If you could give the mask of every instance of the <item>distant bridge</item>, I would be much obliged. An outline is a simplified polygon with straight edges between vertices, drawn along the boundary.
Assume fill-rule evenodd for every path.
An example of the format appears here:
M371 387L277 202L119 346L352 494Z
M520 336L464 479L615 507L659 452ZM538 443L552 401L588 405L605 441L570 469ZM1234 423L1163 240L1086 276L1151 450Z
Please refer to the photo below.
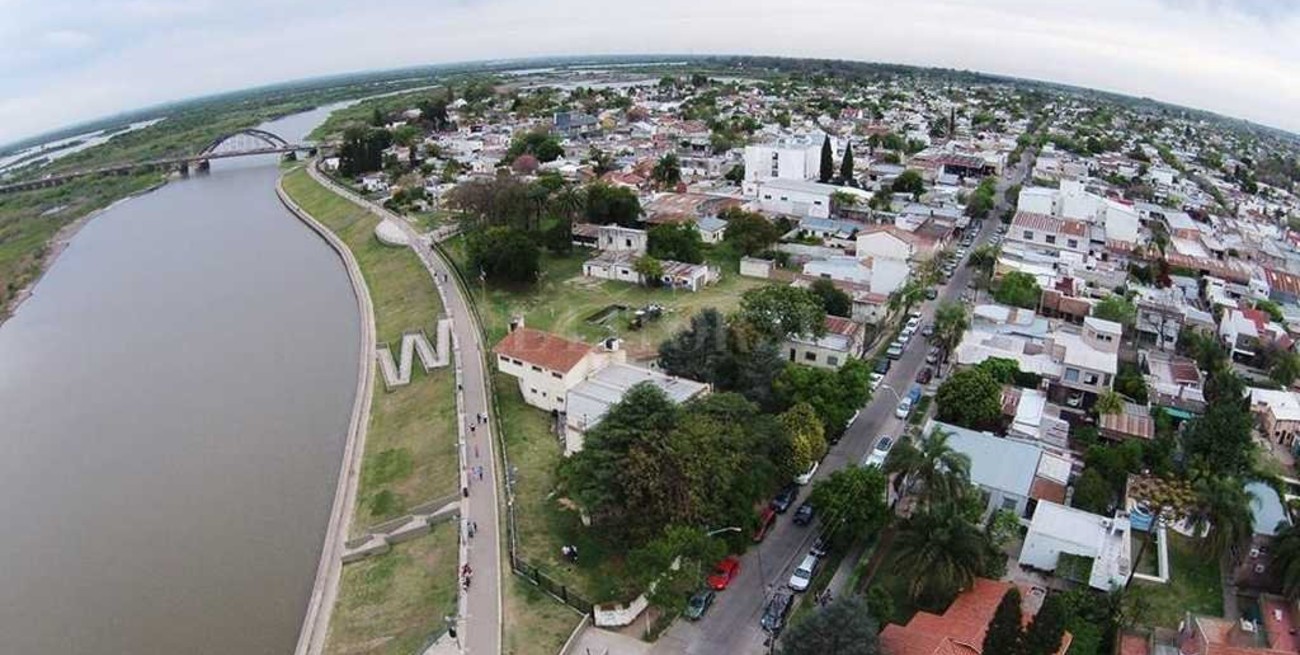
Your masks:
M210 160L295 152L314 152L318 146L313 144L293 144L278 135L264 130L249 128L221 136L208 143L200 152L194 155L115 164L96 168L58 174L4 185L0 185L0 194L54 187L79 178L100 175L124 175L143 170L177 170L183 175L188 175L192 170L201 173L210 170Z

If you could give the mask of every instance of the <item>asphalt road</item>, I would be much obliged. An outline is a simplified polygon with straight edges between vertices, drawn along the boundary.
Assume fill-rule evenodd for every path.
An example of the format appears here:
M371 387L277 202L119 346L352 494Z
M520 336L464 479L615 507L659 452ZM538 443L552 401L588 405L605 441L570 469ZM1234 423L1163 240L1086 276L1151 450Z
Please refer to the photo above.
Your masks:
M794 568L807 553L819 532L818 522L807 528L794 525L792 510L780 517L764 541L744 554L741 561L741 573L717 599L704 617L696 623L679 619L657 641L651 653L686 653L692 655L768 653L771 645L759 622L765 599L786 585ZM823 460L814 481L829 476L832 472L861 461L882 435L896 437L903 432L904 421L895 417L898 395L906 395L923 365L930 344L918 333L907 345L901 358L895 361L879 387L840 440ZM1008 209L1002 194L1007 187L1025 180L1032 159L1027 152L1020 162L999 180L996 211L986 220L972 247L985 243L1002 223L998 218ZM924 323L932 323L935 308L942 302L959 302L973 273L962 260L949 282L941 287L936 300L926 302L919 307ZM812 491L810 485L801 489L795 508Z

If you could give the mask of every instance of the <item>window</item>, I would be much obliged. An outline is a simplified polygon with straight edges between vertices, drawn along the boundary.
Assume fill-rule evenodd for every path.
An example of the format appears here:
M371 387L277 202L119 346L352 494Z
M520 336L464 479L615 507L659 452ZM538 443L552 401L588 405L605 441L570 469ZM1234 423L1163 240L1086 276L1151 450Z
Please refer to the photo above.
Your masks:
M1079 378L1079 372L1077 369L1067 368L1065 372L1064 379L1069 382L1077 382Z
M838 357L828 356L827 359L827 364L833 367L839 366L839 361Z
M558 379L562 379L562 375L557 372L552 372L551 375L554 378Z
M511 361L510 360L507 356L503 355L499 355L499 361L504 363L508 363Z
M1087 373L1083 376L1083 380L1086 385L1096 385L1098 381L1098 375L1091 373Z
M1078 243L1077 239L1069 239L1067 243L1069 248L1074 249L1078 249Z
M766 200L771 200L772 198L773 197L769 194L764 194L763 198Z
M1104 374L1103 379L1103 384L1106 386L1110 386L1111 384L1112 379L1110 374Z
M815 200L813 204L817 206L821 206L823 204L822 201L818 200Z
M538 366L532 364L531 369L535 372L542 372L542 368Z
M787 196L781 196L780 199L782 201L787 201L789 200Z
M1013 511L1015 510L1017 504L1017 500L1012 497L1002 497L1001 508L1002 510Z
M625 247L630 248L632 247L632 241L629 237L629 239L625 239Z
M1045 242L1048 244L1056 244L1056 235L1045 235Z
M1023 239L1029 241L1033 241L1033 232L1029 230L1023 230Z
M816 362L816 353L810 351L804 353L804 357L805 361L811 361Z

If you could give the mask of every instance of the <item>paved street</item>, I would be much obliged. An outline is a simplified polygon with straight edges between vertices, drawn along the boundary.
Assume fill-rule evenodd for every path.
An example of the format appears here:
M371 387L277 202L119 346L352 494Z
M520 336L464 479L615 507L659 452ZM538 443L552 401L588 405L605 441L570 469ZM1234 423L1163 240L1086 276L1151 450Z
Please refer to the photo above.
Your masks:
M463 530L461 560L473 569L473 582L468 591L461 593L459 605L459 644L461 652L476 655L495 655L501 652L502 608L501 548L496 460L490 424L476 424L476 416L490 412L487 380L484 374L483 346L473 315L448 263L437 255L406 220L332 182L316 171L314 164L307 168L314 179L339 194L398 225L407 235L413 248L439 288L447 316L452 319L452 332L456 350L454 360L461 392L458 399L463 444L462 449L461 486L469 488L469 496L461 502L462 526L469 520L476 524L475 536L468 540ZM431 325L438 317L428 317ZM482 480L476 471L482 467Z
M765 597L785 585L798 561L806 554L818 533L818 526L802 527L793 525L791 512L781 516L768 537L756 548L752 548L742 557L742 572L729 588L719 594L716 602L703 619L697 622L678 620L662 635L652 652L708 655L718 653L744 654L765 652L770 647L758 623ZM906 394L923 364L930 344L918 334L908 344L902 357L894 362L882 385L824 460L815 477L820 480L832 472L861 461L881 435L899 436L905 423L893 415L899 399L894 394ZM1022 161L999 180L997 206L972 245L972 249L988 240L1001 224L998 219L1008 208L1001 194L1007 187L1025 180L1031 158L1027 152ZM974 272L962 262L947 285L940 288L938 298L918 307L926 323L932 322L935 308L942 302L958 302ZM802 488L796 506L810 494L811 486Z

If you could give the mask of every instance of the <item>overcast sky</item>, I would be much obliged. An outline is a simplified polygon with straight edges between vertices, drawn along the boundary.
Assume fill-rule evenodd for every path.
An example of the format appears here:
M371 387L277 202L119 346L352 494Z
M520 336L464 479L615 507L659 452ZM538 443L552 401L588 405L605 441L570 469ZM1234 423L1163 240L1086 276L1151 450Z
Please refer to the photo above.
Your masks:
M729 53L842 58L971 69L1113 90L1206 109L1300 132L1300 0L801 0L655 0L399 0L379 3L348 0L0 0L0 143L93 118L165 101L316 75L434 63L561 54Z

